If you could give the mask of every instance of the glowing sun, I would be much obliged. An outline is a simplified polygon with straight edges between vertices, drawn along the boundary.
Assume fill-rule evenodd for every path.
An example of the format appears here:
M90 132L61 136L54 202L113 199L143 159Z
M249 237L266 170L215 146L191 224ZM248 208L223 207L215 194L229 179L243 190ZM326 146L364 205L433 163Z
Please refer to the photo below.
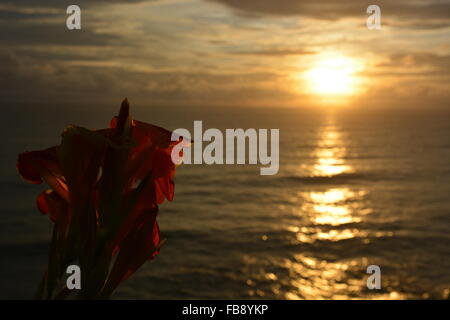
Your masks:
M357 70L356 64L352 59L344 57L334 57L330 58L326 58L318 61L311 69L306 72L306 79L312 93L321 95L338 96L348 95L354 93L356 89L356 79L354 75Z

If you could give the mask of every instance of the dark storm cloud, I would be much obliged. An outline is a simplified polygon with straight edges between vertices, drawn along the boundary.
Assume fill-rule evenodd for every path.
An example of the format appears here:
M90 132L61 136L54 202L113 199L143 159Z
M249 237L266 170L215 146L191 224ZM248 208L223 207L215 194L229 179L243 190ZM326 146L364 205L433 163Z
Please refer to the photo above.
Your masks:
M319 19L334 20L351 17L361 17L366 15L366 10L369 5L374 4L379 5L382 11L382 17L412 19L410 18L429 19L450 19L450 1L440 1L430 0L426 1L396 0L394 1L382 0L374 2L365 0L361 1L321 0L250 0L209 0L224 4L232 8L252 14L267 15L283 15L285 16L298 15L306 16ZM450 21L446 21L448 26Z

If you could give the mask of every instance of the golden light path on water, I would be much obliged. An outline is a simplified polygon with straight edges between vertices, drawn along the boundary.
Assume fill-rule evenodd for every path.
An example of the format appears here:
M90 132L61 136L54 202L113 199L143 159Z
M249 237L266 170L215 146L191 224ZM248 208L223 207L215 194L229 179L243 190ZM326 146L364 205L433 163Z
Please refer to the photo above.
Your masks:
M312 191L306 194L302 193L303 197L309 200L302 208L302 211L315 213L311 218L315 224L319 224L339 225L354 222L360 222L360 218L354 216L351 209L347 203L356 198L360 198L364 196L364 191L353 191L347 188L331 188L325 191L315 192ZM337 175L353 172L353 168L345 163L346 148L344 142L342 141L341 134L333 124L330 124L319 134L318 143L314 153L316 161L312 169L312 175L317 177L327 177L331 178ZM344 233L346 238L350 238L354 236L348 229ZM343 234L335 234L335 238L342 238Z
M300 243L313 244L317 241L324 241L335 242L357 238L364 238L362 243L368 243L368 232L359 226L364 216L371 213L371 209L364 204L367 194L367 190L353 188L346 185L333 184L332 187L299 192L298 197L300 204L299 215L307 216L310 223L300 226L287 226L288 231L295 233L297 239ZM368 257L360 257L342 261L329 261L301 253L285 261L285 267L291 270L292 276L291 285L296 289L283 295L287 299L330 299L373 298L372 294L367 292L365 268L369 265ZM328 179L344 174L350 174L354 172L354 168L345 161L346 151L346 142L338 128L333 123L329 123L318 135L317 145L313 152L314 163L308 166L302 165L303 173L307 173L310 177ZM400 294L396 292L376 294L376 298L389 299L398 299L402 298ZM374 236L380 237L392 235L378 233ZM358 276L349 276L349 272ZM346 227L347 223L351 227Z

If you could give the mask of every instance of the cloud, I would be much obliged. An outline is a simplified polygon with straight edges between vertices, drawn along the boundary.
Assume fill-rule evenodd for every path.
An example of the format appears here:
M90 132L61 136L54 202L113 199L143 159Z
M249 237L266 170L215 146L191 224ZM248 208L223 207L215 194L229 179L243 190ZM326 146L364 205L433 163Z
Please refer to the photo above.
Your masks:
M10 45L43 45L47 44L60 45L83 45L81 46L91 45L100 46L110 44L115 40L119 39L119 37L111 34L101 34L89 29L83 30L81 33L76 31L72 32L65 28L65 20L62 20L60 24L39 24L37 23L32 25L24 24L19 25L9 24L0 24L0 37L2 40L1 46Z
M0 69L0 93L3 102L24 103L45 100L50 104L65 101L76 101L80 103L96 101L114 103L114 99L118 99L122 96L133 97L133 100L157 105L191 105L208 103L208 105L245 104L257 104L263 101L270 103L281 101L288 93L266 84L273 82L279 75L267 72L240 72L225 74L205 70L197 72L143 71L132 70L126 67L95 65L67 65L64 60L54 60L32 54L26 56L17 54L17 52L7 52L0 54L0 61L4 62L4 67Z
M387 61L378 64L375 68L383 71L379 72L375 72L373 74L389 76L405 76L409 77L416 76L441 76L450 77L450 55L440 55L432 53L422 52L424 53L417 52L419 53L399 53L390 55Z
M75 1L65 0L12 0L2 0L3 5L11 5L15 7L24 7L31 8L35 7L42 8L66 8L70 5L75 4L81 7L100 4L104 4L121 3L128 4L141 2L152 1L158 1L156 0L79 0Z
M244 104L286 105L295 101L308 102L308 92L300 77L324 53L350 55L378 66L368 68L362 77L371 78L375 84L392 85L391 79L414 84L407 89L413 95L424 82L436 87L448 85L450 48L441 46L447 42L446 30L437 29L447 24L438 19L448 16L447 2L442 2L440 7L430 6L430 1L399 1L393 4L382 5L382 22L390 26L377 33L365 30L366 0L348 3L342 1L254 0L162 1L110 1L102 0L78 1L79 6L90 6L89 10L82 11L82 31L68 31L66 27L65 1L7 0L0 5L0 92L2 99L19 103L23 101L68 101L115 100L127 96L136 100L160 105L193 104L211 105ZM352 20L334 21L343 17L357 17L361 22L359 27ZM416 11L419 2L425 11L423 20ZM398 27L414 26L419 29L407 31ZM393 19L397 14L402 15L403 19ZM227 10L221 3L236 10ZM322 20L302 19L303 16ZM426 16L436 17L427 20Z
M38 2L34 1L21 0L12 2L7 0L0 5L0 38L2 39L1 46L16 45L58 45L103 46L111 44L115 40L121 39L119 35L115 35L107 32L97 32L97 25L98 21L89 20L96 12L89 11L83 12L83 16L82 31L67 31L66 24L67 15L66 10L67 6L63 2L47 0ZM97 0L88 2L91 4L104 2ZM83 3L83 1L79 1L76 3Z
M315 0L213 0L209 0L216 2L221 3L231 8L254 15L306 16L317 19L332 20L354 17L362 18L367 16L366 11L367 7L373 3L373 1L367 1ZM384 0L379 0L376 4L380 6L383 18L394 19L398 18L403 19L433 19L446 20L450 19L450 1L422 0L424 1L398 0L394 1ZM446 26L450 25L450 21L446 21Z
M276 48L272 49L265 49L249 51L234 51L229 53L240 55L249 55L270 56L279 56L300 55L306 55L315 54L316 52L314 51L302 49L291 49Z

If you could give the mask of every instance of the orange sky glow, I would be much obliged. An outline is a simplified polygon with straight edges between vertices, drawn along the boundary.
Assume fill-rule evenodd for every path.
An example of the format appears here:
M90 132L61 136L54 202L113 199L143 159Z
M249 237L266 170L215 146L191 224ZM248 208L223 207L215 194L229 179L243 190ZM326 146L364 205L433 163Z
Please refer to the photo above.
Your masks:
M449 98L450 86L450 1L380 1L382 16L382 30L369 30L366 26L368 1L355 1L345 4L341 1L327 0L323 2L290 0L272 1L205 0L103 1L79 1L82 12L82 31L65 31L66 12L54 1L48 0L39 5L31 1L7 2L0 5L0 11L6 16L16 17L19 23L9 24L7 18L2 23L3 84L9 94L19 96L19 86L26 86L28 91L22 98L31 97L35 99L45 94L55 100L76 96L90 97L95 92L108 93L112 101L127 94L136 101L161 105L280 106L296 107L317 105L420 106L426 105L445 106Z

